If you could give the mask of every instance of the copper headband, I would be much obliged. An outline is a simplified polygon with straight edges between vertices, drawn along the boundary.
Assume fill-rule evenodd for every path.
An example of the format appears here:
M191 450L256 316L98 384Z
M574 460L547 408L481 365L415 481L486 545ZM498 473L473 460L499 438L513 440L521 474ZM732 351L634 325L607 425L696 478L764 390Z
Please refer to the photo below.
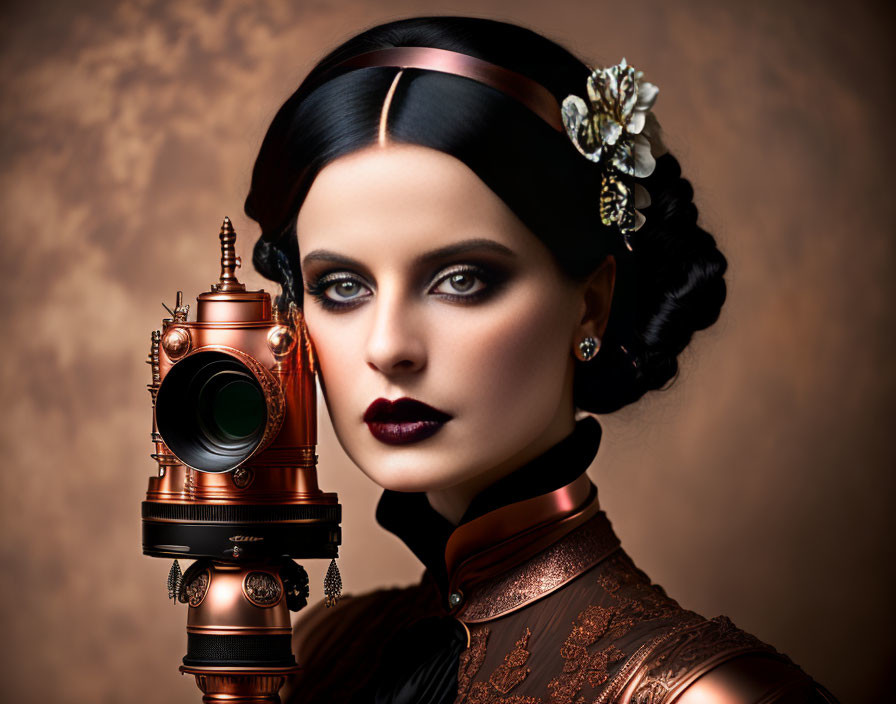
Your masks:
M564 132L559 103L550 91L540 84L523 75L486 61L458 52L430 47L394 47L367 52L350 58L332 67L326 73L344 68L353 69L369 67L392 67L424 69L466 77L489 86L508 95L524 105L558 131Z

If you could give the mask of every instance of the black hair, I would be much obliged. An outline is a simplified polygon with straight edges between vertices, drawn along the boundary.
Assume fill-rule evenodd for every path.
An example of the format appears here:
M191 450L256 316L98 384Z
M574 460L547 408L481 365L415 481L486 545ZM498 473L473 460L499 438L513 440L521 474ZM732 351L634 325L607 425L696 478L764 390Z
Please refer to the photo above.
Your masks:
M678 161L669 152L659 157L653 174L640 181L652 197L650 206L641 209L647 222L631 236L633 251L626 250L618 229L602 226L599 213L600 169L577 152L570 139L514 99L480 82L439 72L407 68L391 100L387 129L391 140L431 147L456 157L472 169L549 248L561 269L572 279L585 280L609 254L617 259L617 277L609 320L597 358L576 364L575 407L594 413L611 413L677 377L678 357L695 331L715 323L726 296L724 274L728 264L711 235L698 225L691 184L682 177ZM381 107L398 68L374 67L346 71L332 68L350 57L375 49L404 46L434 47L465 53L527 76L547 88L561 102L569 94L583 95L590 68L561 46L529 29L500 21L463 17L423 17L394 21L367 30L343 43L319 62L276 115L265 136L255 164L244 211L262 227L252 256L257 271L283 286L277 305L303 301L296 227L297 213L317 173L336 158L376 143Z

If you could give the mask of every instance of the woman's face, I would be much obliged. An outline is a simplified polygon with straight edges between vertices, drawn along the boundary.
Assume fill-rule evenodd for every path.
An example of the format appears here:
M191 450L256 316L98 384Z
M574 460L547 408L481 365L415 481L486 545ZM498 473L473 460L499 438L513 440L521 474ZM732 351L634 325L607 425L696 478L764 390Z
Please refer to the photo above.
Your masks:
M332 161L317 176L298 215L297 229L305 287L304 314L317 354L326 402L337 436L351 459L377 484L396 491L435 491L464 485L479 490L544 451L572 431L575 419L572 399L573 347L583 337L581 322L586 310L583 284L572 283L558 270L548 249L464 163L444 153L421 146L394 144L370 147ZM390 406L396 399L414 399L430 408L408 401Z

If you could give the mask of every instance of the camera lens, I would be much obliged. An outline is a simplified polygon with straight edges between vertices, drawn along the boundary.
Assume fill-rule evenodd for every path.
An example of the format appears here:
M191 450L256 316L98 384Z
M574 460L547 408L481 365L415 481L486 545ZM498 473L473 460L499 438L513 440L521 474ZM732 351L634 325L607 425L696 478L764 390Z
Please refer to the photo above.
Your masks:
M173 366L161 384L156 398L156 413L158 429L163 439L174 454L191 467L208 472L224 472L236 467L253 453L263 438L268 414L263 388L253 374L240 360L220 352L208 351L189 356Z

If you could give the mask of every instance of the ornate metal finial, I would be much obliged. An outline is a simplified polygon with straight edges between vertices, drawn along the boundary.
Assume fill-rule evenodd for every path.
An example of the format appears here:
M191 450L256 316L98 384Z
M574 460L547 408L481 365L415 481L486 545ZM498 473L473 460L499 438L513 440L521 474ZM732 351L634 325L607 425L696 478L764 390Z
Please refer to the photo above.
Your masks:
M176 305L173 314L173 318L174 322L186 322L188 316L190 305L183 303L183 291L177 291L176 296Z
M152 376L152 382L148 387L151 392L157 390L160 384L159 350L161 335L160 330L153 330L151 334L151 344L150 349L146 363L151 366ZM153 392L153 398L156 396Z
M211 287L214 292L245 291L245 285L239 282L235 273L236 268L241 266L241 258L236 256L235 249L236 234L229 217L224 217L219 236L221 243L221 270L219 281Z

